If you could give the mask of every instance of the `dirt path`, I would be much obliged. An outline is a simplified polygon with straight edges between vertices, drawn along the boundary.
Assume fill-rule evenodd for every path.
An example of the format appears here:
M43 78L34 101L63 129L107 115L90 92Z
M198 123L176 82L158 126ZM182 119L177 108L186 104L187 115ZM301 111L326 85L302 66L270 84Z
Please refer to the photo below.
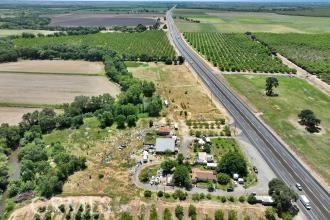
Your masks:
M305 80L316 87L320 89L320 90L328 95L330 95L330 85L326 83L320 79L315 75L311 74L305 70L295 64L283 56L281 54L277 53L277 57L283 62L283 64L287 65L289 68L296 69L297 73L296 75L300 78Z

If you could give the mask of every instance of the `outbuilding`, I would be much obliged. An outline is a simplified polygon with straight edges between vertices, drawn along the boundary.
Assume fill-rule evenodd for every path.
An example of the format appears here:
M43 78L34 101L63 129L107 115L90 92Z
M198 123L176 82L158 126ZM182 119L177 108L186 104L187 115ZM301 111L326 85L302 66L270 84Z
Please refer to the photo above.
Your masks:
M162 153L169 152L174 153L175 151L175 139L171 138L157 138L155 147L156 153Z

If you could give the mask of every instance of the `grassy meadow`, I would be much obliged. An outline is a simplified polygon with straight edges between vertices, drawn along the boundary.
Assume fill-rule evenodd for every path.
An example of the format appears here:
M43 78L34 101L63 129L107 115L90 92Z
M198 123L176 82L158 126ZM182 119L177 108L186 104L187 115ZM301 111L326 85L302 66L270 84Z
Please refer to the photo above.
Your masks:
M237 91L253 106L262 114L262 117L283 139L287 143L313 167L323 176L328 184L330 181L330 162L329 158L330 152L330 117L329 113L330 105L330 97L320 91L305 81L296 78L282 77L278 77L279 83L279 87L274 90L280 96L274 97L270 97L266 96L264 90L266 77L262 76L232 75L226 75L225 77L233 88ZM302 109L311 109L321 121L321 132L314 134L307 132L298 122L298 115Z
M174 15L177 16L176 22L181 32L234 32L243 33L248 31L253 32L289 33L330 33L330 17L315 17L286 15L282 15L273 13L255 12L231 12L211 10L201 9L176 9ZM201 21L199 23L193 23L179 18L179 16Z

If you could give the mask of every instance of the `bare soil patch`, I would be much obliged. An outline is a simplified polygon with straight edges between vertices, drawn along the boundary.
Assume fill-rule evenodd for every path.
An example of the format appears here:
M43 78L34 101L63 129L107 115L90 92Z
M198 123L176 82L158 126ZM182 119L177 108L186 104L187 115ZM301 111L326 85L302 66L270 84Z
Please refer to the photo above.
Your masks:
M119 94L120 90L119 86L109 81L106 77L100 76L89 76L55 75L29 74L19 73L1 73L0 90L0 103L13 103L36 104L60 104L73 101L74 97L81 95L92 96L108 93L115 97L115 96Z
M103 14L58 14L49 16L52 20L50 26L64 26L68 27L81 26L103 26L107 27L114 26L135 26L139 24L148 25L152 25L155 23L155 19L150 17L145 17L137 15L125 15Z
M104 66L102 62L75 61L71 60L21 60L17 62L4 63L0 64L0 72L24 72L31 73L29 72L44 73L59 73L82 74L104 74Z
M7 123L11 125L17 124L21 121L23 114L30 112L32 112L40 109L34 108L27 108L9 107L0 107L0 124L5 123Z
M221 118L224 118L224 114L215 106L199 82L193 75L185 65L169 65L149 63L148 65L144 65L137 67L128 68L130 72L132 72L135 77L148 80L155 82L157 88L157 92L161 97L169 102L169 106L166 110L169 114L173 114L173 119L176 120L188 119L203 120L213 120Z

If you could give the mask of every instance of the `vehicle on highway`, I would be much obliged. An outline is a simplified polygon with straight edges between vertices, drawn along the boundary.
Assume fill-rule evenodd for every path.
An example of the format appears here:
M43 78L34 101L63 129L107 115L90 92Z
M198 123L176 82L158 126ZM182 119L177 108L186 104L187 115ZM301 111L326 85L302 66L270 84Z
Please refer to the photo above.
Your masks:
M302 187L300 183L296 183L296 188L300 191L302 191Z
M308 199L305 195L301 195L299 196L300 200L307 210L310 210L311 208L310 201Z

